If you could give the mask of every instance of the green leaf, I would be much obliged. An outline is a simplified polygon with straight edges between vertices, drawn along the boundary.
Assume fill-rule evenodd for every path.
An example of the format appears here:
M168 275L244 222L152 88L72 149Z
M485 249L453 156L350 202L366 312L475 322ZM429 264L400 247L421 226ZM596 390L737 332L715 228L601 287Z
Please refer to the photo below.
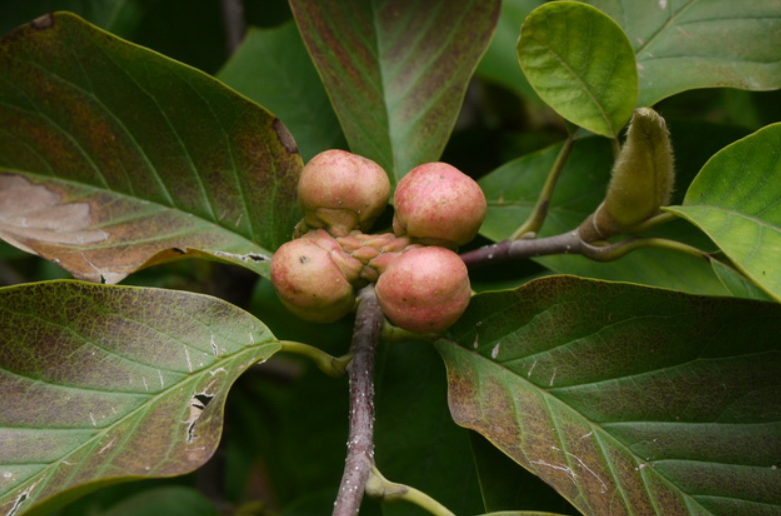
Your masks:
M642 249L610 263L598 263L579 256L557 255L533 258L537 262L557 272L610 280L627 281L697 293L727 294L707 262L671 251L655 249ZM558 182L543 229L539 236L551 236L573 230L597 207L604 197L612 165L613 155L608 141L595 137L577 141ZM533 209L548 172L552 166L562 146L558 144L542 151L530 154L508 163L479 180L488 200L488 213L480 233L496 242L508 238ZM688 224L677 222L665 226L657 235L686 241L695 245L709 246L709 242ZM701 133L716 139L724 139L700 128ZM679 178L685 180L685 174Z
M768 0L716 1L681 0L676 1L638 0L587 0L587 2L608 14L624 28L636 53L640 87L638 106L651 106L661 100L680 92L698 88L729 87L752 90L769 90L781 87L781 14L776 3Z
M518 65L518 60L515 48L518 38L518 28L531 11L543 4L543 0L504 0L502 4L501 11L494 36L489 46L477 67L476 74L500 85L527 99L540 103L540 100Z
M5 404L0 421L0 472L0 511L8 515L40 505L40 513L57 503L57 494L70 498L98 485L125 480L180 475L198 468L212 455L220 439L224 402L231 384L249 365L267 358L279 349L273 336L263 324L244 311L216 298L178 291L98 285L72 281L31 284L0 289L0 388Z
M112 36L69 14L58 14L18 29L0 40L0 168L4 168L2 192L15 202L0 202L0 233L14 244L59 263L79 278L116 282L140 267L191 252L243 265L264 275L273 250L287 240L299 216L295 190L302 163L289 132L277 118L203 73Z
M689 220L709 235L742 272L777 301L781 301L781 267L778 259L781 254L781 197L777 186L781 184L781 124L775 124L764 128L720 151L705 165L687 191L683 206L672 206L669 210Z
M250 28L245 36L243 43L217 76L220 80L276 114L294 135L302 156L306 162L319 152L336 148L346 148L346 142L327 94L315 69L294 23L290 22L272 29Z
M491 37L499 14L500 0L433 0L409 3L382 2L377 0L291 0L291 7L306 45L323 79L352 151L376 161L388 172L394 184L412 168L422 163L435 161L440 157L458 115L468 82Z
M711 258L711 264L714 271L722 283L733 296L748 299L753 299L765 301L772 301L772 298L769 296L747 278L731 267L714 258Z
M595 8L577 2L561 1L546 4L534 10L525 20L517 46L518 58L527 78L540 97L564 118L595 133L614 138L628 121L636 104L638 93L638 82L636 64L632 47L623 31L613 20Z
M475 296L465 316L450 330L450 339L436 343L447 364L451 413L458 423L479 432L515 461L547 481L586 515L623 514L658 514L751 516L777 514L781 509L779 458L781 454L781 359L781 307L771 303L701 296L559 276L534 281L515 291Z

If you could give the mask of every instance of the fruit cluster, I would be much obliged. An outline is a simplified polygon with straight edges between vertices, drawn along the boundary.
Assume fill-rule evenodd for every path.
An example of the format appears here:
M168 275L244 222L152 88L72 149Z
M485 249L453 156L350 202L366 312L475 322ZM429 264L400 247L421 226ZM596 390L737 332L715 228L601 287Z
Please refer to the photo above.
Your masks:
M418 333L441 332L455 322L467 307L471 292L466 266L454 250L474 238L486 215L486 199L476 182L455 168L445 163L429 163L416 167L399 181L394 196L393 233L374 235L366 233L388 204L391 188L387 173L371 160L340 150L330 150L315 156L303 169L298 186L298 197L305 216L296 229L296 238L280 247L273 257L271 269L272 282L283 304L302 319L318 322L336 321L354 309L356 290L370 283L376 283L376 296L385 315L399 327Z

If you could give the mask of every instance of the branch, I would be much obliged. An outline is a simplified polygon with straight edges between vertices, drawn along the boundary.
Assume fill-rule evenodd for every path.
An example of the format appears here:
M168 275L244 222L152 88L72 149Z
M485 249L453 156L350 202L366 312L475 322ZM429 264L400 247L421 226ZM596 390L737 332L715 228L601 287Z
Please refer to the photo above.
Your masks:
M384 320L383 314L376 297L372 284L359 291L355 324L350 351L353 358L347 368L350 396L350 424L347 455L345 468L334 509L333 516L354 516L358 514L366 483L370 475L374 460L374 371L375 353Z
M581 240L577 230L559 235L537 239L507 240L464 253L460 256L468 267L474 268L512 260L555 254L581 254L585 243Z
M226 47L229 58L234 53L239 46L244 36L246 29L246 24L244 18L244 10L242 0L222 0L221 4Z
M341 377L345 375L347 366L352 358L350 354L340 357L335 357L325 352L320 349L310 345L294 341L281 340L277 342L281 345L281 351L288 352L304 356L312 360L322 372L331 377Z

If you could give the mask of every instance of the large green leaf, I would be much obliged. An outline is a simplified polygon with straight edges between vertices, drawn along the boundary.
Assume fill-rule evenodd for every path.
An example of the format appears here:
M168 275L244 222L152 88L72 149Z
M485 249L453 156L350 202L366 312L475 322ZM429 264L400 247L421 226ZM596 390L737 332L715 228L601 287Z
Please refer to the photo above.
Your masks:
M540 103L539 99L518 65L518 59L515 49L518 38L518 31L523 21L529 13L542 4L545 0L504 0L494 36L489 46L477 67L476 74L503 86L508 89L527 99Z
M37 20L0 39L0 168L4 168L0 193L15 202L0 202L0 233L12 243L55 261L82 279L116 282L143 265L189 253L210 255L265 273L272 250L288 239L299 213L294 191L302 163L289 132L278 119L205 74L107 34L72 15L62 13Z
M557 272L603 279L628 281L697 293L722 294L728 293L714 274L708 262L667 250L643 249L631 253L614 262L602 263L571 255L556 255L533 258L539 263ZM558 183L540 236L545 237L572 231L596 208L604 197L613 159L609 143L605 139L590 138L577 141ZM559 144L512 161L482 178L479 183L485 192L489 207L487 216L480 233L496 241L507 239L533 209L547 173L552 166L561 147ZM657 236L680 239L698 245L709 245L695 229L682 222L667 225ZM701 134L706 134L715 139L718 137L700 127Z
M5 402L0 421L0 511L10 515L53 500L58 493L71 497L92 486L123 480L178 475L196 469L212 455L220 439L224 403L230 385L247 367L280 349L269 329L249 314L217 298L177 291L100 285L65 280L0 289L0 394Z
M250 28L245 37L242 44L226 65L217 75L220 80L276 114L294 135L302 156L307 161L317 153L334 148L346 148L345 140L327 94L307 52L297 28L291 21L273 29Z
M450 330L450 338L436 343L448 366L450 408L457 423L480 432L516 461L548 482L586 515L623 514L756 516L781 514L781 374L781 306L771 303L689 295L660 290L560 276L537 280L515 291L476 295L465 316Z
M638 89L637 70L632 46L619 26L605 14L588 5L567 1L548 3L534 10L524 21L517 47L518 58L527 78L540 97L564 118L595 133L614 138L628 121L636 104Z
M697 88L730 87L754 90L776 89L781 87L781 10L774 0L642 0L585 0L590 4L607 13L624 28L636 52L640 86L639 106L649 106L676 93Z
M379 0L291 0L291 7L306 45L323 79L352 151L377 161L390 175L393 183L421 163L435 161L440 157L458 115L467 84L492 35L500 7L499 0L418 0L410 2L386 2Z
M683 206L671 206L670 210L688 219L707 233L730 258L740 270L775 299L781 301L781 194L781 124L773 124L729 146L714 156L703 168L688 190Z

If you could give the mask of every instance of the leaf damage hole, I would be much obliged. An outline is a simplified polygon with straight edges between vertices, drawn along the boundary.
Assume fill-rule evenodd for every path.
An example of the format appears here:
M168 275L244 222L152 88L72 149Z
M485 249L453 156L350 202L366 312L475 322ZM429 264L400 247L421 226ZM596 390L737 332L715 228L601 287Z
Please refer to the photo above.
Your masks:
M186 441L191 444L195 438L195 426L203 412L214 397L214 394L210 394L206 392L202 392L194 395L189 402L189 416L185 423L187 424L187 436Z
M7 516L15 516L19 510L22 504L24 504L30 497L31 492L34 490L38 483L38 482L33 484L20 494L14 502L14 504L6 515Z

